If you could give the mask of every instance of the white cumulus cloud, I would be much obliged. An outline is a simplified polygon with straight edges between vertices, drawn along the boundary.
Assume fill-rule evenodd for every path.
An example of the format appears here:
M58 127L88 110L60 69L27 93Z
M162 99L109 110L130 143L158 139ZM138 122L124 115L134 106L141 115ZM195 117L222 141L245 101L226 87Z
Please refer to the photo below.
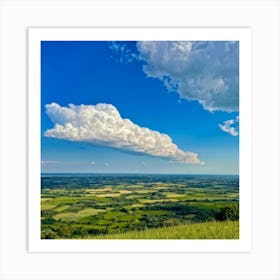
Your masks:
M178 92L181 98L197 101L202 105L204 109L211 111L219 110L229 112L239 111L239 43L234 41L140 41L136 43L139 54L139 58L144 62L143 69L147 76L160 79L168 90Z
M46 104L46 113L54 124L54 128L46 130L44 134L46 137L50 137L72 141L82 142L111 147L122 150L166 159L187 164L203 164L196 153L192 152L187 152L180 149L173 143L171 138L167 135L147 128L138 126L128 119L123 119L118 111L113 105L100 103L96 105L75 105L71 104L67 107L63 107L56 103Z
M228 133L233 136L238 136L239 132L239 116L237 116L236 119L232 119L224 121L222 124L219 124L220 129L225 132Z

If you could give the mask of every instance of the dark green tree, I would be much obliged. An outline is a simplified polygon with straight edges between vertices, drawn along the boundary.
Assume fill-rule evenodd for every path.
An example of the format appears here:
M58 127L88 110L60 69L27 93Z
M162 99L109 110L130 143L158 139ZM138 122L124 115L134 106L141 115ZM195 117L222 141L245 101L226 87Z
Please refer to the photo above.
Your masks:
M232 205L225 207L221 208L219 212L215 214L215 219L219 221L232 220L232 221L240 219L239 218L239 207L236 205Z
M53 239L58 238L58 234L57 236L56 232L55 232L50 229L46 229L48 230L42 230L41 235L41 239Z

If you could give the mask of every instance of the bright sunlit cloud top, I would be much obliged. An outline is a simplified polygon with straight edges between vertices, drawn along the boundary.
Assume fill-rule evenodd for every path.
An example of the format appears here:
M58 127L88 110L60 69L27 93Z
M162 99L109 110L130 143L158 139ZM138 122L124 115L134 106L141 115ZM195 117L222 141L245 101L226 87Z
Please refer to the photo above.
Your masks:
M181 151L168 135L143 127L138 126L128 119L123 119L118 111L113 105L109 104L100 103L96 105L80 105L78 106L71 104L67 107L62 107L56 103L46 104L46 113L55 125L53 129L48 129L44 134L45 136L72 141L81 142L86 142L92 144L111 147L129 152L137 153L155 157L159 157L165 159L187 164L204 164L199 159L197 153Z

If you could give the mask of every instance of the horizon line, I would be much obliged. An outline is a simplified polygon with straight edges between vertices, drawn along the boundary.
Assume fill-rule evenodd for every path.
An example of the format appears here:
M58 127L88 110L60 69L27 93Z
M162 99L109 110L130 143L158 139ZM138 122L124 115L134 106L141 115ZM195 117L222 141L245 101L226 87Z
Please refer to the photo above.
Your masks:
M223 173L186 173L145 173L127 172L122 172L124 173L118 172L41 172L41 175L48 174L83 174L102 175L125 175L226 175L232 175L236 176L240 174L236 173L238 174L234 173L230 174L230 173L225 174Z

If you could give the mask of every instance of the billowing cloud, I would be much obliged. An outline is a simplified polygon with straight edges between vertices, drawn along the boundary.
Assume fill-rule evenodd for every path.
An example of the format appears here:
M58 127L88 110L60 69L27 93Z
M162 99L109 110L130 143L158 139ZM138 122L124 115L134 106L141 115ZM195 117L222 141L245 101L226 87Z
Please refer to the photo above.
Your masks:
M188 164L203 164L196 153L182 151L173 143L171 138L167 135L147 128L138 126L128 119L123 119L118 111L113 105L100 103L96 105L80 105L78 106L71 104L67 107L62 107L56 103L46 104L46 113L54 124L54 128L45 131L44 136L73 141L82 142L111 147L122 150L151 156Z
M232 119L224 121L222 124L219 124L220 129L225 132L228 133L233 136L238 136L239 132L239 116L237 116L236 119Z
M190 100L198 101L206 110L211 111L219 110L229 112L239 111L239 42L231 41L138 41L137 46L139 53L139 58L144 62L143 69L147 76L160 79L169 91L175 91L183 98Z

